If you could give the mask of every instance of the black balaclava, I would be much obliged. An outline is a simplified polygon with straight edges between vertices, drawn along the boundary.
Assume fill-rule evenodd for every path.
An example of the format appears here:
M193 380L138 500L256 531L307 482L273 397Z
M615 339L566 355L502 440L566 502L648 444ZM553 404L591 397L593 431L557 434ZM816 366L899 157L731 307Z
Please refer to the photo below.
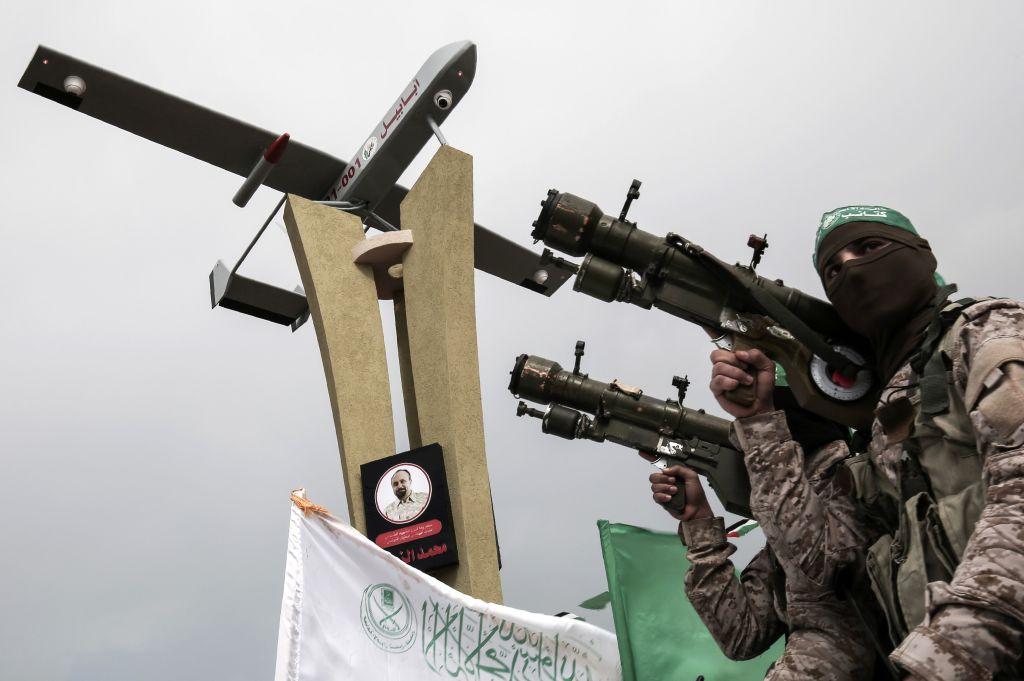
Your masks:
M919 345L927 328L934 317L937 289L935 277L936 261L926 240L903 229L878 222L849 222L836 228L824 238L818 250L817 267L828 297L845 323L870 342L876 358L876 367L882 382L886 384ZM879 237L891 241L888 246L840 265L838 274L830 280L825 280L824 271L828 259L851 243L866 237Z

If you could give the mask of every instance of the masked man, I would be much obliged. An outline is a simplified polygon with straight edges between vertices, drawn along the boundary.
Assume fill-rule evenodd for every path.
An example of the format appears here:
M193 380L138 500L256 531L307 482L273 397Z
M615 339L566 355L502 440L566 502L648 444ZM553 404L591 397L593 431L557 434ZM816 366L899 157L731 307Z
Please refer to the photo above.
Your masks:
M818 585L841 595L848 566L862 565L885 625L873 632L877 642L889 638L897 674L926 679L1024 678L1021 661L1024 639L1024 309L1015 301L1003 299L949 301L929 246L903 214L882 206L853 206L825 213L816 238L815 264L829 298L844 321L871 344L876 372L884 385L865 451L854 457L841 441L829 445L844 462L835 468L827 489L847 491L857 501L859 526L853 526L845 503L821 493L822 484L807 471L803 449L792 439L783 414L770 403L773 364L760 352L714 351L711 388L721 406L737 418L733 434L744 455L752 485L751 507L789 580ZM731 402L726 393L742 384L753 385L758 398L750 408Z

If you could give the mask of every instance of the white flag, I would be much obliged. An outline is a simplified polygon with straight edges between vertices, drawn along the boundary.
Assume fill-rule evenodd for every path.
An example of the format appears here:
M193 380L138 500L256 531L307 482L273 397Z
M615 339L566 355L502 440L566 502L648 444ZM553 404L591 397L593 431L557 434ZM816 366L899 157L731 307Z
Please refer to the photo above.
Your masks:
M320 508L302 500L307 512L292 504L285 582L277 654L276 681L415 681L423 679L530 681L621 681L621 671L615 635L581 621L532 613L474 599L405 564Z

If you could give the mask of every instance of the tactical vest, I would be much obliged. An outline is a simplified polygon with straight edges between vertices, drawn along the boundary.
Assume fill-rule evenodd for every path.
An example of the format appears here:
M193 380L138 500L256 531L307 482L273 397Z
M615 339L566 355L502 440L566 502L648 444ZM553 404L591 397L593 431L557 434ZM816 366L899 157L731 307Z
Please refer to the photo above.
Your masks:
M894 455L893 446L899 450L898 485L894 485L867 453L852 457L845 462L854 486L854 492L871 521L884 529L882 536L866 551L865 566L875 597L886 618L894 646L925 618L927 582L950 581L981 513L984 501L981 461L964 398L955 385L951 368L954 344L965 322L971 318L972 299L946 305L928 331L906 391L895 393L877 409L872 439L875 452L883 442L887 453Z

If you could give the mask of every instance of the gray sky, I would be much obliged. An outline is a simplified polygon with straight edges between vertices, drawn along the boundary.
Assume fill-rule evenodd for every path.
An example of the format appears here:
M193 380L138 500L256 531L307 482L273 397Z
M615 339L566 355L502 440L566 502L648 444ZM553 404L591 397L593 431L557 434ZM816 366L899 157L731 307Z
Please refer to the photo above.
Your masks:
M322 367L311 324L297 332L208 305L207 275L216 260L236 258L278 196L263 189L244 212L230 203L240 179L15 88L38 42L348 159L429 53L452 40L475 40L479 59L475 85L444 127L449 142L475 156L476 220L524 245L548 187L583 195L613 213L633 176L645 183L630 216L651 232L680 232L729 260L748 259L747 234L768 232L771 245L760 271L821 295L809 260L814 228L822 211L850 203L882 203L904 211L932 243L944 274L967 294L1024 297L1021 277L1024 152L1024 47L1019 38L1024 6L1015 2L556 3L520 2L513 9L465 1L423 3L20 2L6 6L0 33L1 180L7 209L1 252L0 448L4 471L0 485L0 603L0 677L7 679L271 679L287 536L288 490L304 484L313 499L345 515L344 493ZM671 531L674 523L648 500L646 465L618 446L568 442L541 435L536 421L516 420L506 378L515 356L524 351L569 363L576 338L588 341L584 369L597 378L620 379L667 398L673 373L694 379L688 404L717 412L707 390L709 344L699 331L660 312L603 303L565 289L550 300L478 273L477 292L481 378L487 446L508 605L544 612L569 609L605 587L595 522L600 517ZM271 229L246 264L245 272L291 288L299 279L285 234ZM410 185L436 148L432 143L403 180Z

